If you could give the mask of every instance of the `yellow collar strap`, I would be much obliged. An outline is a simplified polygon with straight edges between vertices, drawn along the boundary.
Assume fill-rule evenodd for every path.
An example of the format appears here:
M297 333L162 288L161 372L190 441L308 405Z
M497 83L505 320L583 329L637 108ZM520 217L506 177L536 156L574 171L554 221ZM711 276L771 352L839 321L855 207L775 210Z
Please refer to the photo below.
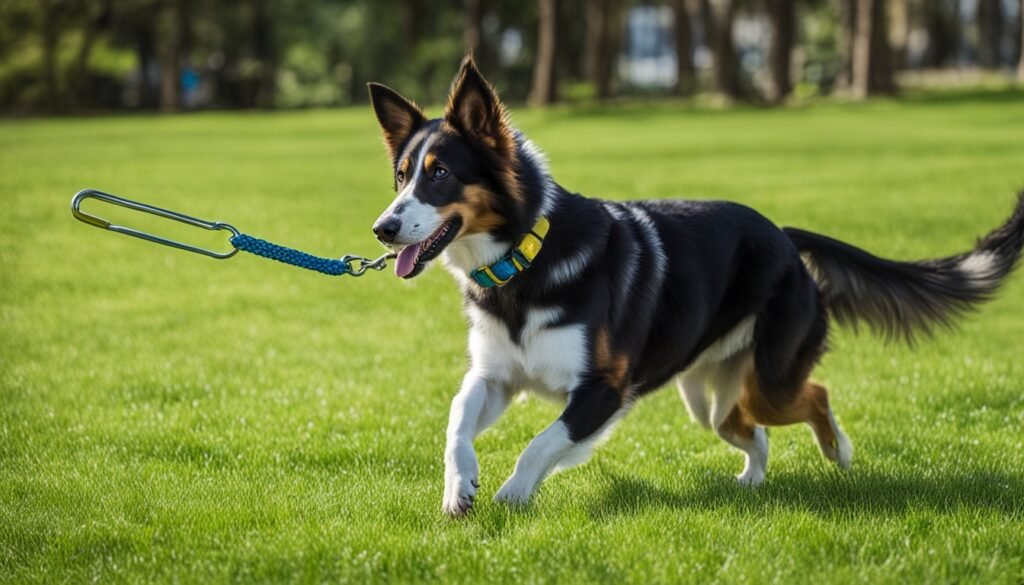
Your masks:
M515 276L529 267L540 251L550 226L549 222L546 217L541 216L533 227L510 252L493 264L482 266L470 272L470 277L483 288L499 287L505 284Z

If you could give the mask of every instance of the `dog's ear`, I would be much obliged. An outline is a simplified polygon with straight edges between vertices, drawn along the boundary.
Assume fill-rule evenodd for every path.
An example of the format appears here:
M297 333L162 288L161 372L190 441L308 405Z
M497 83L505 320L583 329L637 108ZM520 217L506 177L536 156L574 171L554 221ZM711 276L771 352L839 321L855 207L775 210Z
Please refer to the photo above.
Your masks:
M401 146L422 126L426 119L421 109L412 102L391 89L381 84L370 82L368 86L372 105L383 132L384 138L393 160L399 155Z
M512 132L505 109L493 88L481 75L471 55L467 55L463 61L461 68L452 85L445 112L445 121L463 135L488 147L496 149L511 148L514 142Z

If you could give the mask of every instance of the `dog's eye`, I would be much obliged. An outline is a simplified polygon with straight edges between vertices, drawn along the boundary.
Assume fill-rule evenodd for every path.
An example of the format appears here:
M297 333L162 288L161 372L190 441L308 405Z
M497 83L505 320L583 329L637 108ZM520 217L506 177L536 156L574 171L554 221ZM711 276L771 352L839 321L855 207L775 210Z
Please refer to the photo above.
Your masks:
M405 179L405 175L404 171L400 170L398 170L396 174L396 179L399 184L403 183Z
M442 180L448 177L450 173L447 169L441 166L436 166L433 173L433 180Z

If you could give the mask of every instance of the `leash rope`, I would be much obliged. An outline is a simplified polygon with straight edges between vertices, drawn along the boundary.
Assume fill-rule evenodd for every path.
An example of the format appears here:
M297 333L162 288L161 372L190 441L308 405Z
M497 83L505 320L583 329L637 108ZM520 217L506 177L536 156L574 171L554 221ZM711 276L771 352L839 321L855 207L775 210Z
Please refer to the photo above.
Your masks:
M229 241L236 249L287 264L334 276L343 275L350 271L349 265L340 260L319 257L244 234L240 234L231 237Z
M72 199L71 208L74 218L96 227L142 239L155 243L204 255L218 259L232 258L239 250L268 259L333 276L349 275L355 277L361 276L368 270L384 270L387 260L396 257L391 252L374 259L353 255L347 255L339 259L320 257L244 234L231 225L223 222L213 222L116 196L93 189L86 189L77 193ZM123 207L143 212L209 230L225 230L231 232L230 242L233 250L222 252L203 248L112 223L97 216L85 212L79 209L83 200L93 198Z

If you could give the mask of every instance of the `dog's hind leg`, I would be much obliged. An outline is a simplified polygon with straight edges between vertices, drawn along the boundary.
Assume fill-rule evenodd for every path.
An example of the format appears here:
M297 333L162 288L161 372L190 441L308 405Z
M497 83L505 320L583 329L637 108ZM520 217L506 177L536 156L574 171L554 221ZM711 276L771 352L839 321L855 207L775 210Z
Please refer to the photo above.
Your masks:
M798 418L807 423L812 430L823 455L843 469L848 469L852 463L853 449L852 444L837 423L830 407L827 390L824 386L808 381L805 385L796 400L803 403L796 406L798 411L794 418Z
M780 426L806 422L813 430L823 454L843 468L849 467L852 456L852 445L837 424L830 408L826 388L808 381L810 374L827 348L828 314L821 300L817 286L802 266L783 277L776 293L771 297L758 318L754 334L754 366L746 370L743 393L738 406L750 419L762 426Z
M824 386L808 381L803 383L801 388L788 402L781 406L770 403L757 387L756 379L752 374L748 378L739 406L747 417L757 423L768 426L783 426L802 422L808 424L814 434L822 454L843 469L849 468L852 461L853 445L837 423L829 405L828 394Z
M701 367L696 367L677 376L676 381L680 397L683 401L692 420L707 428L711 428L707 381L707 371Z
M721 438L741 451L745 454L745 463L742 472L737 476L737 480L743 485L753 487L760 485L765 479L768 457L768 440L764 427L757 425L739 406L735 406L717 430Z
M830 407L826 388L818 384L808 382L805 387L805 392L809 394L809 413L806 421L814 433L822 453L827 458L834 462L842 469L848 469L852 463L853 447L851 442L839 426Z
M740 399L745 389L744 381L745 373L751 369L752 363L750 351L745 351L716 365L712 372L711 381L714 388L714 399L710 413L711 423L721 438L744 453L745 457L744 469L736 478L741 484L752 487L759 485L764 481L768 463L768 440L764 428L758 425L751 415L743 410Z

